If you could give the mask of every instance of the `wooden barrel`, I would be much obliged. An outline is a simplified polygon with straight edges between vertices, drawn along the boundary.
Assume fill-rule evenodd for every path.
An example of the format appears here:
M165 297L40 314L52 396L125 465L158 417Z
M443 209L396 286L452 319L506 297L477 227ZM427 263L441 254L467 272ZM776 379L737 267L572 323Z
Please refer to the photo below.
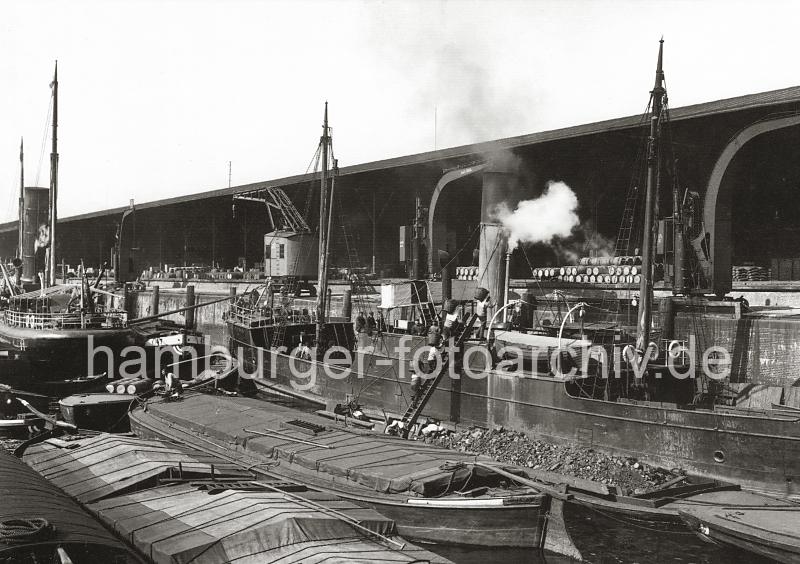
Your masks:
M621 265L622 263L622 257L616 256L612 258L612 264L617 265Z
M579 259L579 264L585 266L589 265L589 257L583 257Z
M594 284L595 282L596 284L596 276L593 274L589 276L589 282Z
M607 274L603 276L603 282L606 284L610 284L611 282L611 276Z
M633 281L635 284L639 284L641 281L641 277L640 275L637 275L633 276Z
M612 284L616 284L619 282L619 278L617 275L613 275L612 277L611 275L611 282Z
M600 275L600 268L595 266L595 267L592 268L592 275L596 276Z
M637 266L633 266L631 267L630 268L630 274L635 276L635 275L639 274L640 269L641 268Z
M629 275L631 271L631 267L627 265L623 267L623 275L627 276Z
M147 379L140 379L129 383L126 387L126 393L132 395L137 395L149 391L153 386L153 380Z
M642 264L642 257L640 256L634 256L636 257L632 257L633 261L633 264L638 266Z

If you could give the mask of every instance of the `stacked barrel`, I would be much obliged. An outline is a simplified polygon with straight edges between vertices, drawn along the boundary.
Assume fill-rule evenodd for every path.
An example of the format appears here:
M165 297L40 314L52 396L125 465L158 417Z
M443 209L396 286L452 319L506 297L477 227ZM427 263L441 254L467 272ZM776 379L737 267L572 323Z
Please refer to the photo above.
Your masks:
M547 281L556 281L582 284L625 285L639 284L641 280L641 256L622 256L620 257L584 257L579 260L579 264L555 267L534 268L533 275L536 280Z
M478 280L478 266L462 266L460 267L456 267L456 279L461 280Z
M150 379L132 378L117 380L106 385L106 390L110 393L136 395L146 393L153 389L154 384L154 380Z

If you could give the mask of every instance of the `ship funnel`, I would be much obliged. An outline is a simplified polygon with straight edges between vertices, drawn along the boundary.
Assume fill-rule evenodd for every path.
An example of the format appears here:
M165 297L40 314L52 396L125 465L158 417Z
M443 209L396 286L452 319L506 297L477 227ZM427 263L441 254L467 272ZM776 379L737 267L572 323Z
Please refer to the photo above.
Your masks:
M23 192L24 222L22 257L23 268L22 273L22 279L26 281L36 281L39 273L45 270L45 249L49 241L49 189L38 187L25 187Z
M483 176L480 239L479 250L478 287L487 288L492 302L497 303L495 311L504 305L505 298L506 256L508 249L508 238L497 212L505 208L513 211L521 199L521 183L517 163L492 162L484 171Z

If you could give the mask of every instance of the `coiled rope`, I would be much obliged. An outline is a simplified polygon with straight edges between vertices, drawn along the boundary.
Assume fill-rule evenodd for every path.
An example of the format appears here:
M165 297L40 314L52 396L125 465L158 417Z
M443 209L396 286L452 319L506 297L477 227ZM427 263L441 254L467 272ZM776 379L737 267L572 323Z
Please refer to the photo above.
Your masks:
M51 536L54 532L54 527L46 519L40 518L17 518L0 521L0 543L12 544L27 543L45 539Z

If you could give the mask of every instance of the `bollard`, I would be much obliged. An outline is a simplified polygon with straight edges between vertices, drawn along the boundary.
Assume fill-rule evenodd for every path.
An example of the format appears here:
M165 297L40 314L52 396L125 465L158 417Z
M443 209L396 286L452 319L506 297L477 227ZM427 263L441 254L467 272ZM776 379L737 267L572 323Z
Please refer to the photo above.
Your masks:
M352 289L348 289L344 291L343 303L342 316L347 319L351 319L352 311Z
M195 289L194 285L187 285L186 290L186 302L185 307L193 308L191 307L195 305ZM185 322L186 328L191 329L195 329L195 309L188 309L185 314Z
M152 286L151 302L150 311L149 315L158 315L159 311L159 286L157 285Z

